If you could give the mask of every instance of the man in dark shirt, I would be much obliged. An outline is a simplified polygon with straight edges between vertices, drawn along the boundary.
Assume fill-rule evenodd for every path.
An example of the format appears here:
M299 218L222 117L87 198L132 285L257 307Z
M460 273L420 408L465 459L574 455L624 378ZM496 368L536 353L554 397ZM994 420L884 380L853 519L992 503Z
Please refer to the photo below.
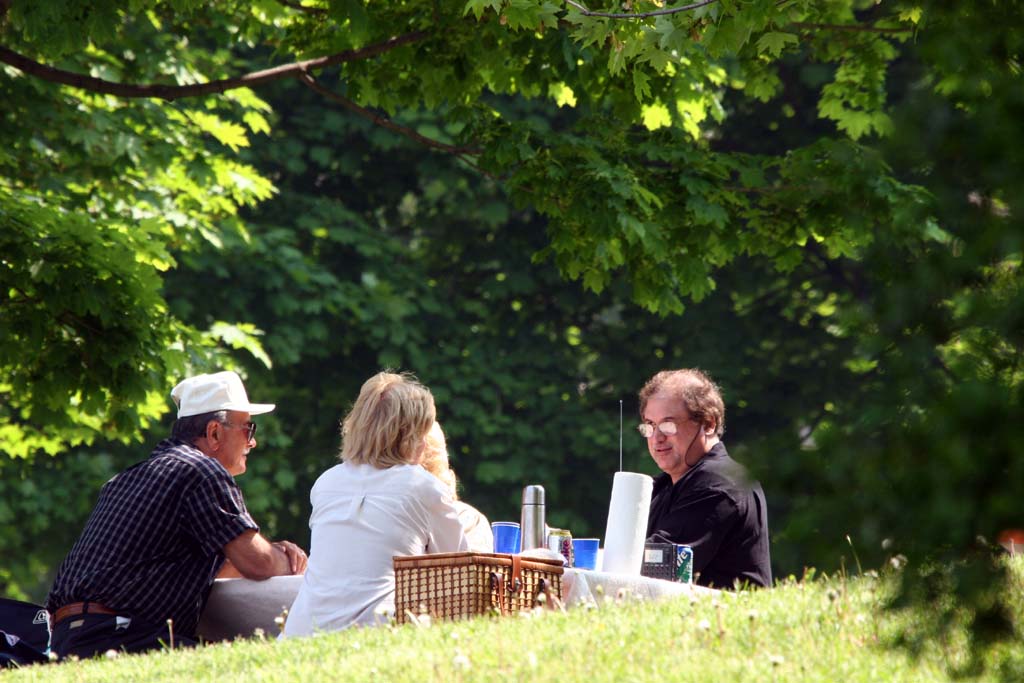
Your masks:
M86 657L112 649L133 652L166 646L194 645L196 628L214 578L229 575L261 580L276 575L304 573L307 555L292 542L267 542L247 510L234 476L245 471L248 452L255 447L256 426L249 417L274 410L273 404L250 404L238 374L222 372L185 379L171 391L179 412L170 437L158 444L148 459L129 468L106 483L82 533L59 568L46 605L52 616L51 650L59 656Z
M694 368L659 372L647 382L639 394L642 423L637 427L646 440L652 458L664 473L655 480L647 531L648 537L658 535L674 543L690 545L693 550L694 573L698 584L720 588L732 588L738 583L767 587L771 585L767 508L763 491L758 483L750 480L744 468L730 458L720 438L724 430L724 403L718 388L706 374Z

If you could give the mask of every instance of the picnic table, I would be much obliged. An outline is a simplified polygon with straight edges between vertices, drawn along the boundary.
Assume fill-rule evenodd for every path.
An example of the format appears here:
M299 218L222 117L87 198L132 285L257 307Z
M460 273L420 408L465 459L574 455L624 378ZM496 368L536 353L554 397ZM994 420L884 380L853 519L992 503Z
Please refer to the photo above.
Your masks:
M282 627L277 621L291 605L303 581L303 576L278 576L262 581L243 579L219 579L215 581L198 628L198 635L208 642L251 636L262 631L267 636L276 637ZM590 601L601 602L607 598L638 597L652 600L681 595L706 595L718 592L700 586L644 577L570 568L566 568L563 575L563 604L570 609Z

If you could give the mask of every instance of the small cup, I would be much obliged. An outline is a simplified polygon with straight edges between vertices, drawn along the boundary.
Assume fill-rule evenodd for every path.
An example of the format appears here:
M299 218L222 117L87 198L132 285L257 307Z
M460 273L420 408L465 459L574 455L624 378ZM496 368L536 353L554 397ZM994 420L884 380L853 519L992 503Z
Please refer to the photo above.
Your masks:
M600 539L596 538L578 538L572 540L575 564L574 565L576 569L596 570L598 562L598 554Z
M491 524L494 541L494 553L515 554L520 553L521 532L519 523L499 521Z

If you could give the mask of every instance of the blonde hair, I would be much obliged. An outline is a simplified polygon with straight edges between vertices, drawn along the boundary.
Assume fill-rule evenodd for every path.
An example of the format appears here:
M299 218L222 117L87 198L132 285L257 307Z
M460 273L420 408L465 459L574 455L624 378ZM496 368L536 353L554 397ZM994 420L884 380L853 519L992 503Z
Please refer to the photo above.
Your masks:
M450 491L453 500L458 500L457 491L457 480L454 472L450 466L444 434L439 422L435 421L431 427L426 437L425 442L424 456L420 464L429 472L443 483Z
M698 369L664 370L654 375L639 392L640 414L642 419L649 399L656 394L666 394L682 401L691 418L697 421L705 428L714 424L715 435L719 437L723 436L725 425L725 408L720 389L707 374Z
M384 469L401 464L415 464L424 449L424 439L435 419L435 408L432 394L413 375L406 373L397 374L385 371L373 376L364 383L354 404L342 423L342 442L340 457L342 461L360 464L369 464L379 469Z

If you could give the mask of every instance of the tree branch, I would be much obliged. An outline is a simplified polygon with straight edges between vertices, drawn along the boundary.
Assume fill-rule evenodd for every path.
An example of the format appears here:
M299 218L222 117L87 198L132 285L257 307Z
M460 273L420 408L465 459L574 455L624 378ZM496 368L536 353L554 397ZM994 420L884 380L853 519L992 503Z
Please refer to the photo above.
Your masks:
M315 81L310 74L303 72L298 79L315 92L326 98L339 104L349 110L374 124L382 127L426 146L452 155L482 175L499 183L504 183L507 179L496 175L478 165L472 157L480 154L481 150L473 148L459 147L440 142L424 136L409 128L395 123L387 118L361 106L350 100L324 87ZM528 188L521 188L528 192L533 192Z
M640 13L618 13L596 12L589 9L581 3L571 0L565 0L566 3L576 9L585 16L619 19L637 19L675 14L700 8L717 2L719 0L701 0L698 2L683 6Z
M446 152L460 157L466 154L480 154L479 150L470 148L458 147L446 144L422 135L408 127L397 124L385 117L361 106L350 100L324 87L318 83L306 72L301 72L298 77L305 85L322 96L341 105L350 111L368 120L375 125L385 128L431 148Z
M354 50L350 50L323 57L283 65L231 78L189 85L135 84L119 83L66 71L42 64L0 45L0 60L43 80L80 88L93 92L131 98L155 97L168 100L219 93L242 87L252 87L281 79L297 77L306 72L347 62L365 59L422 39L429 34L425 31L417 31L391 38L385 41Z
M788 25L795 28L818 30L851 31L880 33L889 34L908 33L913 32L913 28L886 28L869 25L855 24L832 24L799 22L793 22Z

